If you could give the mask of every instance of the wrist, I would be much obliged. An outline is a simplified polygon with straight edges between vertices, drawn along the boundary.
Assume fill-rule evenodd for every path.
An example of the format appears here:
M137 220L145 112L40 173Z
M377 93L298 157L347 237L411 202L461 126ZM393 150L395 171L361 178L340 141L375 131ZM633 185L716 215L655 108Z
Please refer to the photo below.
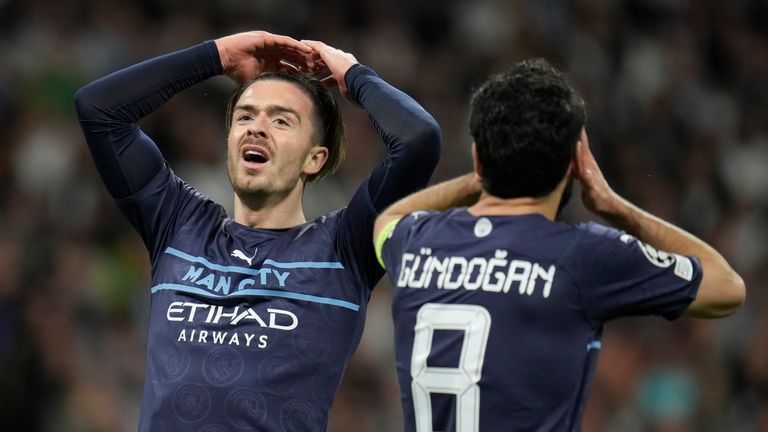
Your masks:
M218 52L222 70L226 72L229 68L230 61L230 57L229 52L226 46L226 44L223 40L223 38L219 38L214 40L214 42Z
M625 201L614 192L612 190L607 192L605 198L601 202L596 210L596 213L603 217L619 217L626 214L627 208L627 202Z
M364 77L378 77L375 71L359 63L355 63L348 68L343 75L344 85L347 91L348 99L357 105L361 105L360 100L360 89L365 79Z

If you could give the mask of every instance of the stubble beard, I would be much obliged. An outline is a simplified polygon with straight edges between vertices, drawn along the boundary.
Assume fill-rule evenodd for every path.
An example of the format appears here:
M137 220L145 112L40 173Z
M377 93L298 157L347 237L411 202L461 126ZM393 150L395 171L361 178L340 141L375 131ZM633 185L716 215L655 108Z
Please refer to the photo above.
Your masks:
M242 174L238 176L237 169L228 163L227 169L229 180L234 193L239 197L242 202L255 205L266 200L269 195L268 186L254 178L252 170L245 170Z

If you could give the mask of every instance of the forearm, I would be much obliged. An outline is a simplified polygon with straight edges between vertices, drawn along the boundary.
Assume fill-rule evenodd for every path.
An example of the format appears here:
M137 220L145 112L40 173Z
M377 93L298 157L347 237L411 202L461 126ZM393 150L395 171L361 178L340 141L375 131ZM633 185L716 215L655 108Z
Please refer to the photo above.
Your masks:
M128 67L95 81L80 89L75 96L76 106L80 120L88 122L133 123L157 109L176 93L208 78L221 73L222 69L215 44L210 41L193 47L168 54Z
M688 314L700 317L721 317L733 312L743 303L745 287L742 279L731 267L724 257L708 244L695 236L641 209L616 195L608 209L600 212L600 215L612 224L658 249L682 255L695 256L700 260L703 271L702 279L696 299L689 308Z
M132 66L100 79L80 89L74 97L79 120L94 161L109 193L117 199L133 195L151 181L163 167L164 160L158 148L150 138L141 132L136 122L158 108L176 93L221 71L221 66L215 46L211 41L197 46L169 54Z
M357 64L348 70L345 76L346 85L351 97L366 109L386 147L387 155L371 174L367 183L367 194L375 214L382 211L397 200L426 186L439 160L441 145L441 135L439 126L432 116L410 97L382 80L371 69Z
M715 249L691 234L641 209L624 199L617 196L611 209L601 212L600 216L618 228L659 249L684 255L696 256L701 258L705 257L725 267L729 264Z
M410 151L422 150L420 155L431 159L421 161L422 166L431 162L435 164L439 154L440 128L434 118L420 105L413 98L382 80L373 70L357 63L345 74L345 82L351 98L362 106L368 113L374 125L390 153L394 152L403 146L413 142L430 142L430 146L422 145Z
M390 206L379 215L375 222L373 240L379 254L384 240L382 234L396 221L411 213L421 210L442 211L450 208L468 206L477 202L482 190L481 183L475 173L470 173L438 184L422 190L401 199Z
M418 210L444 211L451 208L468 206L477 202L481 191L481 184L474 172L446 181L422 190L400 200L385 210L382 215L394 218L399 218Z

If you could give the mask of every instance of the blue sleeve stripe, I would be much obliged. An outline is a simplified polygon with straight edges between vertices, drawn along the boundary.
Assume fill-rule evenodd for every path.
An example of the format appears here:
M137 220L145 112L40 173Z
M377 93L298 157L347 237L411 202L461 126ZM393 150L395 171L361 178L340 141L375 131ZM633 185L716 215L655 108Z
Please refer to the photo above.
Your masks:
M238 266L228 266L212 263L205 258L193 256L172 247L168 247L164 252L176 256L190 262L194 262L202 264L210 269L225 272L230 272L253 275L259 275L261 270ZM268 259L262 264L280 268L314 268L337 269L344 269L343 265L339 262L293 262L283 263Z
M340 269L344 269L343 265L339 262L277 262L270 259L266 259L263 264L268 265L279 268L317 268Z
M210 298L240 297L251 296L276 297L307 301L316 303L325 304L346 308L355 311L359 311L359 305L349 302L332 298L276 290L254 289L246 289L234 292L227 295L217 295L205 290L180 284L164 283L166 284L159 284L151 288L151 293L155 293L162 290L174 290L204 296Z

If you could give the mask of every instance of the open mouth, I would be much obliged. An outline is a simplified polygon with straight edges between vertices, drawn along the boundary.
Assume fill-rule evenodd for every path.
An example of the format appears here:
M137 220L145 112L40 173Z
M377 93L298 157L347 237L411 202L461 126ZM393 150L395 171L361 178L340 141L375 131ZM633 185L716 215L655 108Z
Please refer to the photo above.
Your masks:
M263 148L256 146L245 146L242 150L242 158L247 164L251 164L258 165L267 163L269 160L269 154Z
M243 159L247 162L252 163L264 163L268 161L268 159L265 155L260 152L256 150L246 150L243 155Z

